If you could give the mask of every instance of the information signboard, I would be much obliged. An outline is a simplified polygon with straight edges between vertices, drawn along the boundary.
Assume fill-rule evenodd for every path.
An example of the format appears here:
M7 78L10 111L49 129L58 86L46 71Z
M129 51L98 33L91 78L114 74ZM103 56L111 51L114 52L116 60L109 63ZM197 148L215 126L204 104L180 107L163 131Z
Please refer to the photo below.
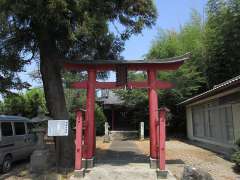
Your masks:
M48 120L48 136L68 136L68 127L69 123L68 120Z

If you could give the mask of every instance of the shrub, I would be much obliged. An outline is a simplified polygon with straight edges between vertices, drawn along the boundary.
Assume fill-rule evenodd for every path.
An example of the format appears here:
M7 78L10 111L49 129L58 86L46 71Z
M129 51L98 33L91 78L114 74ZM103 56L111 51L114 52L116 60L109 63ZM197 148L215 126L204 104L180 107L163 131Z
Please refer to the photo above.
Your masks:
M239 138L236 142L237 147L238 145L238 150L234 153L232 154L231 158L232 162L234 162L238 168L239 166L240 168L240 140Z
M233 161L236 165L236 166L240 167L240 151L239 150L235 152L231 157L232 163Z
M99 105L95 104L95 121L96 131L96 135L103 135L104 133L104 125L106 121L106 118L101 107Z
M240 137L235 143L238 147L239 149L240 147Z

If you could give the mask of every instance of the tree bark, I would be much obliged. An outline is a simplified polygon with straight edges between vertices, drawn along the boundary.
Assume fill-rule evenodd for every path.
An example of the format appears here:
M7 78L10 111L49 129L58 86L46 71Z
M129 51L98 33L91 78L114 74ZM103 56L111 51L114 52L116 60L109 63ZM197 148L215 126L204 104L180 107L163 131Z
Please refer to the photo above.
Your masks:
M62 84L61 71L61 65L54 47L54 45L48 42L44 42L40 48L40 69L42 77L47 107L49 111L52 118L58 120L66 120L69 118L65 100L64 92ZM69 135L61 137L56 137L56 153L57 167L61 170L66 170L72 168L74 164L74 142L73 133L69 127Z

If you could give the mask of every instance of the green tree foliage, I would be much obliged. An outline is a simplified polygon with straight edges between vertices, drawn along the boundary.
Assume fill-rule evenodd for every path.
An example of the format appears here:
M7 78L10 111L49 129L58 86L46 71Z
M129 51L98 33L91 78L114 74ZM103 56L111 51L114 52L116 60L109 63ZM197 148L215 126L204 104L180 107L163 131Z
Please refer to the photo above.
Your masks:
M211 87L222 82L238 75L240 71L240 33L240 0L231 0L227 1L219 0L209 0L207 8L208 16L206 27L206 37L205 41L206 47L206 63L207 67L206 71L208 79L209 85Z
M76 110L80 108L85 109L86 109L86 90L78 89L71 89L70 86L71 83L74 82L82 81L87 79L87 75L86 72L65 72L63 76L64 78L64 87L66 102L69 114L69 118L71 126L71 127L75 127L76 119ZM101 107L96 104L95 105L95 120L96 134L101 136L104 132L104 124L106 120L106 118ZM106 78L106 74L98 74L98 78L102 79Z
M13 115L21 115L30 118L37 116L39 110L43 111L43 112L47 113L46 106L46 104L43 91L44 90L36 88L28 91L24 94L12 94L5 97L3 102L2 103L1 107L1 112L2 114Z
M125 111L126 111L126 117L131 120L128 122L130 123L130 127L136 127L137 130L140 122L145 122L145 128L148 129L148 97L147 90L132 89L128 89L124 90L125 89L120 89L120 90L113 91L124 100L124 104L127 108L128 107ZM140 72L128 72L128 81L145 81L147 76L146 73Z
M19 44L17 44L17 42L10 38L11 29L8 25L6 21L4 19L4 15L0 15L0 94L4 95L9 94L11 89L15 89L19 90L25 87L28 87L28 84L21 81L17 74L18 73L22 71L24 66L27 62L27 61L22 58L21 57L21 49L19 49ZM16 43L16 46L14 47L11 46L10 43ZM2 38L2 37L6 37L7 38Z
M39 88L35 88L27 91L23 94L11 94L5 97L3 103L1 100L0 103L0 114L13 115L20 115L25 117L32 118L37 116L39 111L40 111L46 114L48 113L46 108L46 104L43 90ZM71 127L73 128L75 127L75 123L76 117L75 110L81 108L85 108L86 100L86 92L82 90L78 91L75 90L65 89L69 93L65 95L68 106L69 114L69 118ZM95 105L95 111L96 131L97 135L102 135L104 132L104 123L106 120L106 118L101 107L96 104Z
M193 11L191 20L180 29L180 32L168 31L164 31L162 30L157 38L154 42L147 56L148 59L158 59L171 57L181 55L188 52L191 52L191 59L184 64L178 71L169 73L159 73L159 79L170 80L175 83L177 90L181 91L181 97L187 98L194 94L198 92L201 87L206 83L205 77L203 72L205 68L204 63L204 26L201 19L200 15L195 11Z
M25 112L27 116L28 117L32 118L37 116L39 111L41 112L45 112L45 114L47 113L46 104L46 103L43 90L38 88L36 88L29 91L28 90L24 96L24 97L26 101L25 108L26 106L26 110Z
M4 114L13 115L25 115L26 105L26 100L23 95L14 94L14 95L7 96L4 101Z
M95 123L96 131L96 135L103 135L104 133L104 124L106 121L107 120L105 114L104 115L103 110L99 105L95 104Z
M168 107L171 111L168 118L169 122L170 128L174 129L175 133L178 129L181 130L185 126L184 121L184 111L181 111L177 105L177 104L186 99L198 93L206 87L206 79L203 72L205 67L204 62L204 27L201 20L200 15L195 11L193 11L191 20L186 24L182 26L179 32L171 31L166 31L160 30L158 36L150 48L149 52L146 56L147 59L158 59L171 57L181 55L188 52L191 52L192 56L190 60L185 63L178 71L174 72L158 72L158 79L165 80L169 81L175 84L175 88L168 90L163 91L161 90L158 91L159 97L159 107L164 106ZM124 99L126 103L131 105L135 105L134 108L139 109L134 112L130 113L140 121L148 119L148 105L147 92L139 90L131 90L126 92L122 91L118 92L120 96ZM130 74L130 78L137 79L146 79L146 74L143 73L139 75L135 74L135 77Z
M0 114L3 114L4 112L4 104L1 100L0 102Z
M9 58L7 61L5 57L2 57L6 55L1 55L2 54L7 52L2 52L1 54L1 51L6 51L1 48L1 44L0 43L0 94L3 95L7 95L11 93L11 90L15 89L16 90L20 90L24 88L28 88L30 86L28 83L24 82L23 83L19 77L18 78L18 73L22 71L23 69L24 63L20 63L13 59L10 62ZM0 18L0 22L1 24L1 20Z
M199 92L200 88L204 86L206 82L204 74L204 40L204 27L200 15L195 11L193 11L191 21L184 25L180 30L180 32L167 31L167 32L161 31L159 36L153 44L151 49L147 56L148 59L163 58L171 57L180 55L191 51L191 59L186 62L178 71L169 73L167 72L159 73L158 78L160 79L172 81L176 87L173 91L177 91L173 94L178 94L181 99L187 98Z
M87 80L87 76L86 72L64 72L63 77L64 89L66 102L68 111L71 111L75 109L83 106L83 105L86 100L86 90L85 90L79 89L81 90L71 88L71 83L75 82L84 81L82 80Z
M86 92L82 90L78 92L76 92L72 91L70 95L69 93L66 97L66 100L68 105L69 111L69 118L71 127L74 128L76 124L76 110L82 108L82 109L86 109ZM103 135L104 131L104 124L106 120L105 114L103 113L103 109L97 104L95 104L95 121L96 135ZM71 104L68 103L71 102Z
M126 116L129 120L130 127L135 127L137 130L139 127L139 123L141 122L145 122L145 128L148 129L148 115L149 117L148 108L148 95L147 90L129 89L125 90L116 90L115 93L121 97L124 101L124 105L129 108L125 108ZM141 76L139 73L137 76Z
M74 93L73 91L71 94L72 95L67 95L66 101L67 101L68 106L69 110L69 118L71 127L74 128L76 124L76 110L82 108L82 109L86 109L86 92L82 91L81 90L79 94L79 92ZM106 120L105 114L103 113L103 109L97 104L95 104L95 121L96 135L103 135L104 131L104 124ZM68 104L70 101L71 103L72 104Z
M172 90L159 91L159 106L164 106L168 107L171 111L169 115L169 119L170 131L172 127L175 131L185 129L184 118L184 113L177 104L190 97L200 92L206 88L206 78L204 74L205 65L204 64L204 26L202 22L201 17L196 11L193 11L191 20L186 24L182 26L179 32L175 32L171 31L160 32L160 34L156 41L153 44L147 57L151 59L158 58L164 58L176 56L189 52L191 52L191 59L184 63L184 65L178 70L174 72L163 72L158 74L158 78L172 82L176 86Z
M104 1L94 0L40 0L12 1L0 0L0 14L1 24L0 43L3 48L12 50L13 54L17 54L16 58L18 63L24 60L40 58L40 67L48 111L53 118L58 119L68 119L68 114L62 86L61 71L61 60L71 58L76 58L85 60L100 59L115 59L119 58L119 54L123 48L123 42L133 34L140 33L144 27L150 27L156 21L156 10L152 0L136 0L116 1L108 0ZM73 157L74 145L72 133L67 137L57 137L57 163L59 167L68 168L72 167L73 163ZM110 22L116 22L122 25L125 29L116 36L112 33L110 33L108 28ZM12 59L7 57L6 59Z

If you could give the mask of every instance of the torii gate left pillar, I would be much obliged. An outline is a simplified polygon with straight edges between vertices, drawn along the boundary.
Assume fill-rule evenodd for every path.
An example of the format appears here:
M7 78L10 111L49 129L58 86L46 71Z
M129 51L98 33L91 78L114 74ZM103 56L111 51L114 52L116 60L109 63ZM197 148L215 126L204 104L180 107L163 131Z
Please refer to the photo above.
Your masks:
M157 168L157 130L158 112L158 97L157 93L156 84L157 79L156 76L157 72L156 69L152 68L148 70L148 83L149 87L148 91L149 103L149 121L150 139L150 167L154 169Z
M83 157L85 161L85 166L88 167L93 167L94 165L95 148L96 144L95 137L95 122L94 118L95 102L95 95L96 75L96 69L92 68L91 67L88 71L87 91L86 111L85 124L84 142L85 146L83 153Z

